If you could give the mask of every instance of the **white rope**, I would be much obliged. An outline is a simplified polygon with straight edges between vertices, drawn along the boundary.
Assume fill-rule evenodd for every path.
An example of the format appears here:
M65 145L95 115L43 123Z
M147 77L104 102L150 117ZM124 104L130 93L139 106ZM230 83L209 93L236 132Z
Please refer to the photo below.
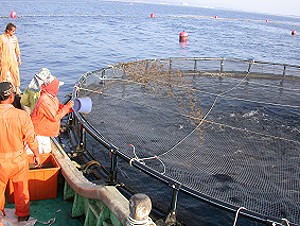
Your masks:
M233 98L227 97L226 99L232 100L236 100L260 104L278 106L283 107L300 108L300 106L292 105L285 105L281 104L255 101L237 98ZM221 125L225 127L231 128L235 130L245 131L245 128L240 128L231 126L226 124L214 122L212 121L206 120L207 116L205 116L201 121L199 124L191 133L196 129L204 122ZM289 141L299 143L300 141L298 141L287 139L283 137L279 137L270 135L248 130L248 132L254 134L266 137L268 137L285 141ZM103 92L95 90L81 88L77 86L73 86L76 88L83 90L101 94L109 96L108 94L104 94ZM197 118L182 114L182 116L196 120ZM210 92L200 91L198 92L213 94L217 96L221 94L215 94ZM153 108L160 109L155 107L143 104L143 106L147 106ZM132 159L131 163L135 160L139 161L139 158L135 158L137 159ZM155 158L161 161L158 156L154 157L151 159ZM126 99L120 98L124 101L128 101ZM214 104L215 106L215 100L213 104L211 107L211 110ZM167 153L164 153L159 156L162 156L166 154ZM165 109L163 110L167 111L169 110ZM189 136L190 134L186 135ZM207 114L208 115L209 111Z
M300 108L300 106L298 105L290 105L275 103L270 102L256 101L239 98L225 97L225 99L232 100L237 100L247 102L262 104L274 106L287 107L296 108ZM255 83L256 82L247 81L248 84L252 84L266 87L271 88L278 88L283 90L290 91L299 92L300 90L300 89L294 89L276 86L272 85ZM195 88L198 92L203 93L214 95L221 95L216 93L204 91L198 88ZM144 85L143 84L139 82L135 82L130 80L124 79L120 80L119 81L131 83L140 85ZM236 85L237 86L228 90L230 91L243 83L244 83L245 79L244 77L243 80ZM186 86L182 86L178 85L177 87L182 88L187 88ZM83 90L89 91L88 88ZM94 92L93 90L89 90L92 92ZM248 75L250 73L247 73L247 77ZM107 80L111 80L113 79L109 79ZM78 89L82 89L84 88L80 88Z
M247 72L243 79L237 84L231 88L220 93L216 95L215 99L214 99L213 103L210 108L206 114L200 121L198 125L188 134L180 141L167 151L164 153L159 156L161 156L165 155L172 151L173 150L180 144L195 132L202 124L208 116L213 109L217 101L218 97L219 97L235 89L239 86L246 80L248 75L250 71L250 66L253 64L251 63Z
M223 97L224 99L229 100L234 100L246 102L261 104L273 106L285 107L296 108L300 108L300 106L298 105L291 105L276 103L270 102L258 101L246 99L241 98L229 97ZM218 94L210 92L204 91L197 89L196 89L199 93L203 93L213 95L218 95Z
M253 131L246 128L242 128L236 127L229 125L212 121L207 120L203 120L206 122L212 124L218 125L224 127L230 128L234 130L242 131L243 132L247 132L252 134L259 135L261 137L271 138L273 139L285 141L296 143L300 143L300 141L288 139L283 137L273 136L275 135L270 135Z
M39 223L50 226L54 223L55 223L56 219L56 213L61 211L61 209L59 209L55 211L54 214L54 218L49 219L47 222L36 221Z
M90 92L101 94L103 94L103 92L101 91L88 89L80 87L79 87L75 85L74 88L76 88L77 92L79 90L89 91Z
M173 150L191 135L205 122L210 122L206 120L206 119L215 106L217 101L219 97L223 96L227 93L235 89L245 82L245 81L248 77L253 61L249 66L248 70L246 74L241 81L231 88L222 92L218 94L209 92L208 93L216 95L216 96L209 110L206 114L200 121L198 125L188 134L180 141L176 144L170 149L164 153L163 153L158 156L154 156L146 158L139 158L136 154L134 145L133 148L133 153L135 157L130 160L129 164L132 166L132 162L135 161L140 162L144 164L144 160L148 160L155 159L159 160L160 162L163 166L163 170L162 174L164 174L166 170L164 169L166 168L164 163L163 162L159 157L163 156L167 154ZM276 103L271 103L255 101L243 99L227 97L224 97L227 99L231 99L243 101L248 102L258 103L268 105L279 106L284 107L299 108L300 106L285 105ZM295 142L297 141L290 140L285 138L267 135L268 134L263 134L252 131L247 131L254 134L255 134L282 140ZM74 86L75 88L83 90L101 94L110 96L100 91L82 88L78 87L79 86ZM240 129L242 128L233 127L225 124L221 124L223 125L234 129L239 130L245 131L245 128ZM274 86L268 85L264 85L267 87L272 87ZM123 98L119 98L125 101L128 101ZM133 82L131 81L124 80L121 81ZM198 91L201 92L207 93L208 92L202 91ZM248 83L256 84L255 83L249 82L248 80ZM138 82L134 82L135 83L139 84ZM186 116L187 117L191 118L189 117L191 116ZM154 106L150 106L148 107L152 107Z
M129 216L128 216L126 224L126 226L156 226L156 225L152 220L149 216L148 218L144 220L140 220L140 221L134 219Z
M131 158L129 162L130 166L132 166L132 162L135 161L140 162L145 165L145 162L143 161L148 160L157 159L162 164L163 168L163 172L160 173L164 174L165 173L165 169L166 167L162 160L156 155L151 157L139 158L136 153L136 149L134 145L132 144L128 144L128 146L132 147L133 155L134 153L134 158Z
M285 218L282 218L282 220L287 224L285 225L290 226L290 222Z
M238 219L239 213L241 210L246 210L246 208L242 207L240 207L237 211L235 216L235 220L234 221L233 226L237 226L236 225Z

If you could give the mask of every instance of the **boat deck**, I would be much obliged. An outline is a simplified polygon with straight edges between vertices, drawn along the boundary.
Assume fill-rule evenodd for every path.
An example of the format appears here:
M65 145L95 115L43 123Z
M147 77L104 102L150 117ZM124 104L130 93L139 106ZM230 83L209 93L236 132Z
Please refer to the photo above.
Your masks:
M59 175L58 184L58 188L57 197L54 199L50 199L34 201L30 202L31 213L31 217L38 220L34 225L47 225L60 226L64 225L73 226L82 226L84 223L84 218L82 217L77 218L73 218L71 214L72 208L72 200L63 200L63 192L64 180L60 173ZM6 203L5 209L14 209L14 203Z

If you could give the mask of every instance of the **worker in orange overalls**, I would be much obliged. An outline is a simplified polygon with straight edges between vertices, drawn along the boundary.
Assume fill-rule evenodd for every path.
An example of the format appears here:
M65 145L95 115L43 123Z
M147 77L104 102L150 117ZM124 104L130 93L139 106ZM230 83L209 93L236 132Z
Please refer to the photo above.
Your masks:
M4 211L5 199L4 193L9 179L12 181L14 189L14 197L16 213L19 222L28 220L30 216L30 209L28 183L29 164L26 151L25 150L24 143L26 143L34 153L34 161L36 165L40 165L40 158L38 150L38 145L34 131L34 127L29 114L23 110L15 108L12 104L15 97L15 88L11 82L0 82L0 161L0 210L5 215Z
M17 36L15 35L16 27L13 23L8 23L5 30L4 34L0 35L0 82L7 81L11 81L16 88L17 95L18 94L20 94L20 88L19 90L20 84L19 67L21 64L21 55Z
M57 95L59 88L59 82L55 76L53 80L50 84L46 85L45 84L41 85L41 93L39 98L31 114L31 118L34 126L35 133L37 134L37 138L39 145L39 153L49 153L51 150L50 141L50 137L56 137L59 135L60 123L61 119L68 113L72 111L72 107L74 106L74 101L72 100L65 104L66 105L60 103L56 95Z

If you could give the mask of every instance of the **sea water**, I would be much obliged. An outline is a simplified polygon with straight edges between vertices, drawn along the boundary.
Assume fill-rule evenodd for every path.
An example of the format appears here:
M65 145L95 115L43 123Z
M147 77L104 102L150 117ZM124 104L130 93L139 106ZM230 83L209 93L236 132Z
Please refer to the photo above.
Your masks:
M300 32L300 18L296 18L239 12L181 6L90 0L83 1L75 0L11 0L0 2L0 25L4 31L7 22L13 22L17 27L16 35L18 36L22 55L22 64L20 68L21 80L21 88L24 89L38 70L42 67L47 67L61 80L65 82L59 93L59 98L70 93L77 78L84 73L119 62L125 62L141 59L179 57L220 57L250 59L272 62L299 65L300 45L299 36L292 36L290 31L295 30ZM188 43L183 45L178 42L179 33L184 30L189 34ZM9 16L11 11L17 12L17 18L13 19ZM151 13L155 14L156 18L150 18Z

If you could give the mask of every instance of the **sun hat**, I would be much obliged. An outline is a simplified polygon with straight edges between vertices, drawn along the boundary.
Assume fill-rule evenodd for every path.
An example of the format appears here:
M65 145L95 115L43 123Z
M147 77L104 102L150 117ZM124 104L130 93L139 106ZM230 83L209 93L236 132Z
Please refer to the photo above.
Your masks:
M46 86L48 85L53 81L55 76L51 73L50 69L46 68L40 68L40 69L34 76L34 77L28 86L29 89L35 91L40 91L41 84L42 85ZM64 84L64 82L59 82L59 86L65 85Z
M41 82L42 80L42 85L43 83L46 87L49 84L53 81L55 76L51 74L51 73L50 69L46 68L41 68L37 74L35 74L36 78L40 80ZM60 81L59 82L59 86L65 85L64 84L64 82Z
M54 77L51 73L51 71L47 68L41 68L38 73L35 74L35 78L37 79L39 84L41 85L42 84L47 85L51 83L54 79Z
M12 83L8 82L0 82L0 96L1 100L7 99L5 98L11 95L10 94L16 91L14 85Z

